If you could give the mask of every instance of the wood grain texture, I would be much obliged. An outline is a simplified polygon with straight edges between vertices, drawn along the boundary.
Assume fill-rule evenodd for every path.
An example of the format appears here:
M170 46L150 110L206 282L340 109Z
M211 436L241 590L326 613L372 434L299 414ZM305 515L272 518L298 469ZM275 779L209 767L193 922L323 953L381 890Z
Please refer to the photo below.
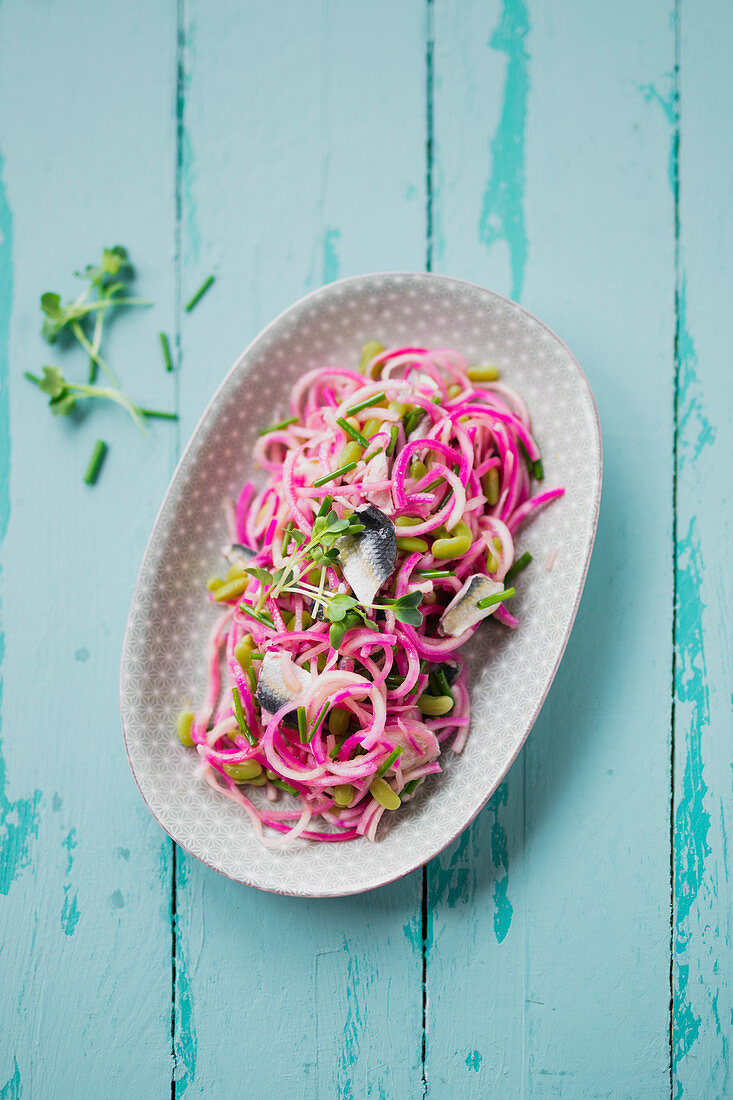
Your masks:
M661 79L675 63L669 3L609 8L572 3L541 8L514 0L469 6L435 0L435 266L516 295L564 336L586 368L600 405L605 445L604 497L594 559L574 633L555 684L524 752L484 813L460 841L430 866L427 1064L428 1095L445 1096L448 1082L458 1082L461 1096L665 1096L668 1083L669 786L672 439L674 307L674 199L668 176L670 130L664 114L646 101L638 86ZM632 555L638 599L624 599ZM641 450L655 477L637 478ZM650 424L648 407L660 410Z
M372 268L423 267L425 244L424 20L421 8L410 2L298 4L220 3L214 20L207 4L185 3L182 198L183 298L212 269L218 282L182 326L181 410L184 433L192 427L224 372L259 329L290 302L325 281ZM257 1097L407 1097L419 1094L421 1071L421 874L373 894L335 901L311 901L265 895L229 882L179 853L177 883L176 1094ZM222 1026L246 1037L246 1057L239 1042L221 1042ZM378 81L371 60L379 54Z
M2 616L5 636L0 787L0 966L4 996L0 1017L0 1089L3 1096L45 1098L167 1095L170 1081L170 844L150 818L130 778L120 737L117 686L120 645L128 603L141 554L170 469L171 427L160 423L143 439L122 411L98 409L75 422L54 420L22 372L55 361L76 377L87 375L84 354L46 346L40 339L39 293L50 288L79 293L72 272L100 256L103 244L123 243L139 265L138 288L157 302L155 311L111 323L108 353L133 395L169 407L173 392L161 364L156 332L172 320L174 14L169 5L95 5L57 0L41 5L5 0L0 15L0 149L4 159L0 213L3 244L0 348L5 414L9 411L13 435L1 465L7 526L3 547ZM97 487L83 485L82 476L96 437L109 441L109 455Z
M679 137L677 164L679 215L676 440L676 587L674 754L674 881L672 1054L674 1098L730 1095L729 1049L733 1021L730 865L726 838L733 818L731 712L731 624L733 609L731 536L733 501L726 466L733 444L729 290L733 273L733 218L730 207L733 161L729 142L720 143L720 125L733 109L729 48L733 26L731 7L712 3L695 5L683 0L678 17L678 97L672 113Z
M2 602L0 748L0 1099L141 1096L344 1098L723 1097L730 1093L731 964L728 834L731 818L731 416L728 324L733 227L730 209L731 9L723 0L540 4L527 0L167 1L158 4L0 1L0 598ZM175 850L146 812L127 771L116 712L117 665L127 605L150 525L176 457L227 367L264 324L310 288L356 272L427 265L517 297L563 335L588 373L600 407L606 452L605 494L591 574L564 662L528 745L482 815L427 871L364 897L316 902L267 895L232 884ZM129 248L155 310L111 325L108 352L130 391L152 405L181 408L181 429L158 423L144 441L117 410L98 410L77 422L55 422L21 372L51 361L83 373L82 359L39 340L39 292L73 289L72 271L118 240ZM80 480L95 438L111 443L101 482L91 490ZM156 339L161 328L172 335L178 371L165 375ZM217 282L190 315L181 306L211 271Z

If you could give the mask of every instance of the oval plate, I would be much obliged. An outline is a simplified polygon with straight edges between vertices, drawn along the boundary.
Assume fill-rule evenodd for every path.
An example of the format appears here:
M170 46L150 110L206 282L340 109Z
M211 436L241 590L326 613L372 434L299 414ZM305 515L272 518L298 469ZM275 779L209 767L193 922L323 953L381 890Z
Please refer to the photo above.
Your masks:
M505 775L529 733L552 682L570 633L584 583L595 534L601 489L602 457L598 417L589 384L572 354L553 332L517 304L478 286L442 276L419 273L380 273L342 280L304 297L269 325L244 352L216 392L188 444L165 497L145 553L129 612L121 668L121 710L126 749L135 780L154 817L181 847L224 875L264 890L303 896L345 895L371 889L401 877L435 856L472 821ZM363 343L372 338L388 345L410 344L456 348L472 362L493 362L527 400L544 461L546 484L564 484L567 494L532 520L518 537L518 554L529 549L534 557L511 608L522 624L515 632L489 621L469 644L472 675L472 727L462 755L444 754L444 772L428 781L421 795L398 815L376 843L363 840L331 844L302 842L282 851L261 847L245 814L194 775L198 756L180 745L175 734L175 715L187 701L196 706L204 692L204 640L216 613L204 597L204 581L220 564L220 549L227 540L222 502L252 474L250 454L259 427L286 414L290 386L304 371L326 364L355 365ZM554 550L558 555L551 571L544 566Z

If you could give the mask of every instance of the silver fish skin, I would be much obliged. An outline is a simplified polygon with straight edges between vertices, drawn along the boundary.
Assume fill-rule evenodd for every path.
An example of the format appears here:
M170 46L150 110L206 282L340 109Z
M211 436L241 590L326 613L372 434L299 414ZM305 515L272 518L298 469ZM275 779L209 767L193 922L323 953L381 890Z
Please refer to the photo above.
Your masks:
M440 631L443 635L458 636L495 612L500 605L496 604L482 609L477 606L479 600L504 590L503 583L491 579L482 574L474 574L467 578L462 587L447 606L444 611L439 624Z
M392 520L372 503L355 510L365 529L361 532L343 536L336 544L339 550L339 561L345 578L359 602L363 604L371 604L377 593L395 569L397 554L396 532Z
M257 698L262 710L271 715L287 703L291 702L298 693L294 692L284 682L279 655L273 652L267 652L263 659L257 686ZM310 674L300 667L294 664L295 675L302 686L306 686L310 681Z

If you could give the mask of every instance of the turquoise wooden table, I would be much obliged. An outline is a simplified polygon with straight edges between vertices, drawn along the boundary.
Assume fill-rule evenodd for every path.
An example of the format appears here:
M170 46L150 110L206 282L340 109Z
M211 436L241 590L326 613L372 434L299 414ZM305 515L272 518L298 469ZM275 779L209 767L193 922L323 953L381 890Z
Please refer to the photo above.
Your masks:
M310 1098L722 1097L731 1094L730 826L731 822L731 278L733 274L732 7L723 0L543 0L160 1L2 0L0 18L0 520L4 644L0 792L0 1096L3 1100L119 1097ZM526 749L474 825L424 871L366 896L319 902L265 895L226 880L176 850L145 809L128 771L119 726L116 679L126 611L147 535L178 454L224 371L264 323L312 287L364 270L429 268L488 285L526 304L567 340L587 372L599 403L606 451L605 496L590 577L563 665ZM62 359L39 338L38 294L47 289L74 290L71 272L117 241L131 250L141 292L157 303L112 325L107 348L130 392L181 415L141 438L118 409L98 409L80 424L52 419L22 371ZM95 438L111 444L100 481L91 489L81 478ZM217 282L191 315L181 305L210 271ZM176 371L163 371L157 332L173 334Z

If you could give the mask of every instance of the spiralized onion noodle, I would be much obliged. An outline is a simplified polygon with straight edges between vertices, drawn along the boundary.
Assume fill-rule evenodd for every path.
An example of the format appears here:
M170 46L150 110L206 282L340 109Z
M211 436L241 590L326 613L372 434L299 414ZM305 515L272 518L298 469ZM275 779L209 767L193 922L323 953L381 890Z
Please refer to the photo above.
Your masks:
M268 478L259 488L248 481L236 501L225 502L230 540L249 550L247 560L234 558L226 578L209 582L209 599L224 609L207 642L208 691L199 711L187 720L184 743L195 745L207 783L245 809L262 844L277 848L297 841L341 842L363 837L374 840L381 820L412 799L427 777L440 771L444 748L460 753L469 734L470 708L464 663L458 652L478 628L478 622L455 635L441 631L442 613L471 577L489 578L500 591L515 561L515 539L521 526L539 508L563 494L562 487L532 489L544 473L526 405L518 393L488 370L471 368L456 350L407 347L378 350L378 344L357 371L333 365L305 373L292 389L289 413L282 424L261 433L253 456ZM371 603L353 614L336 647L327 608L333 596L353 596L336 556L324 562L296 556L312 537L319 513L340 521L370 503L397 525L398 549L394 570ZM274 714L262 709L256 693L265 655L276 655L286 696ZM403 622L398 601L419 599L422 622ZM500 597L490 613L511 630L519 623ZM458 537L460 555L435 557L436 542ZM296 579L278 590L278 571L290 568ZM331 479L349 455L346 471ZM370 442L364 450L353 433ZM237 715L233 690L242 708Z

